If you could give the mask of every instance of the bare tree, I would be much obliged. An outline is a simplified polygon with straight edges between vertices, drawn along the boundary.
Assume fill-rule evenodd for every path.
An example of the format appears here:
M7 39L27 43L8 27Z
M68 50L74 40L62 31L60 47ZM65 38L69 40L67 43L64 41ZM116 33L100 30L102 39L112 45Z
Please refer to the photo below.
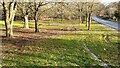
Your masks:
M34 15L35 25L35 32L39 32L39 29L38 24L39 26L38 21L40 19L38 19L40 15L41 6L43 6L49 3L39 2L34 2L32 10Z
M87 25L89 31L90 28L91 21L91 17L93 10L94 6L93 8L94 5L94 0L93 1L93 2L87 3L87 7L86 14L86 27Z
M78 9L77 8L78 13L79 23L83 22L82 18L83 14L83 12L84 6L83 8L84 4L83 2L79 2L77 3Z
M24 19L24 26L22 27L27 28L29 28L28 16L30 12L31 3L30 2L28 3L21 3L17 4L18 8L18 11L19 9L22 16ZM21 6L22 6L22 7L21 8Z
M13 24L15 15L17 8L16 10L17 7L16 2L12 2L8 3L9 2L4 2L2 3L3 7L4 15L5 18L4 18L6 30L6 37L12 37L13 35Z

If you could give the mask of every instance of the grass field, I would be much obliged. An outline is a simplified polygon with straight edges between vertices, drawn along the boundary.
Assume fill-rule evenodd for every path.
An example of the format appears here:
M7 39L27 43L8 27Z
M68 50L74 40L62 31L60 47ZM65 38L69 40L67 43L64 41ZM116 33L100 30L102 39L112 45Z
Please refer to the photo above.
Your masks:
M12 39L5 39L7 38L3 37L2 47L3 55L2 65L5 66L96 66L100 66L100 63L103 62L107 63L110 66L119 66L118 61L118 48L119 42L117 41L120 41L118 38L118 32L110 28L103 25L97 23L93 21L91 24L91 28L88 32L86 25L85 27L85 23L80 23L82 24L77 23L71 24L73 23L46 23L43 21L41 22L42 26L39 26L40 30L41 30L40 33L34 33L34 28L33 30L34 24L32 21L29 24L31 28L29 29L22 29L23 25L22 21L15 21L14 26L14 36L16 36ZM98 58L102 60L103 61L98 61L93 58L84 48L85 46L89 48L91 52L95 54ZM72 31L68 30L68 32L60 29L71 28L74 26L78 30ZM4 28L4 24L2 20L0 23L2 26L2 31ZM4 36L5 31L3 31L2 36Z

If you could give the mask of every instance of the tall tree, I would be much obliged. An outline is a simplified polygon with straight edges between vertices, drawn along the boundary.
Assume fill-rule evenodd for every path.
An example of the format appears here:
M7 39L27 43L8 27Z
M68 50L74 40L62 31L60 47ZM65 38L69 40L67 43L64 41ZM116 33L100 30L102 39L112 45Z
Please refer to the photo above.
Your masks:
M78 9L77 8L78 12L79 23L81 23L82 22L83 24L82 15L83 17L83 13L84 5L83 7L84 3L82 2L79 2L77 3Z
M40 19L38 19L40 15L41 6L43 6L47 4L48 3L40 2L34 2L33 6L32 10L33 9L34 18L35 22L35 32L39 32L39 29L38 24L39 26L38 21Z
M93 10L94 7L93 7L95 3L94 4L94 0L91 2L87 3L87 7L86 18L86 26L88 27L88 31L90 29L91 19L91 17Z
M22 27L27 28L29 28L28 16L30 12L31 3L30 2L28 3L21 3L17 4L18 6L18 10L20 10L20 12L24 20L24 26ZM21 8L21 6L22 6L22 7Z
M4 2L2 3L3 7L4 15L5 18L4 18L6 30L6 37L12 37L13 35L13 24L15 15L17 8L16 10L17 7L16 2L12 1L14 2L11 2L7 3L9 2Z

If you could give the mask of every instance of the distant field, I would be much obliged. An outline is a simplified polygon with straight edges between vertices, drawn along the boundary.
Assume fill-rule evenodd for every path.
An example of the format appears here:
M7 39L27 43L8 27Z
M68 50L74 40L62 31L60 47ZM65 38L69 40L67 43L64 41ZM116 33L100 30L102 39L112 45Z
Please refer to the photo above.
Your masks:
M100 66L100 63L103 62L107 63L110 66L118 66L118 47L120 39L118 39L118 32L110 28L103 25L97 23L93 21L91 24L91 28L88 32L87 28L84 23L79 24L78 21L73 21L74 23L73 25L72 22L66 21L64 23L60 23L56 21L53 23L49 21L42 21L39 23L43 25L39 26L40 30L41 30L40 33L34 33L34 23L32 20L29 24L31 28L29 29L23 29L23 22L21 21L15 21L14 24L14 32L15 38L11 39L7 39L3 37L3 41L2 45L3 45L2 49L3 53L3 57L2 64L4 66L92 66L97 65L95 66ZM98 58L102 60L103 61L98 61L93 58L84 48L84 46L88 47L92 53L94 53ZM67 31L61 29L72 28L73 28L73 26L78 30L71 31L69 30ZM2 25L2 28L0 29L4 29L4 22L2 21L0 21L0 25ZM3 36L4 36L5 31L3 31Z

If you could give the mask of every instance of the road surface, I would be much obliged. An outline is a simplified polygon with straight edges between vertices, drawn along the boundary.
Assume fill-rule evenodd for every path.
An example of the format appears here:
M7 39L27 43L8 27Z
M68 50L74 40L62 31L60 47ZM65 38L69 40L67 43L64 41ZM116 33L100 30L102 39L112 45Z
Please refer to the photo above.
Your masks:
M92 19L96 21L97 22L109 27L118 31L120 31L120 27L119 29L120 26L120 23L116 22L114 22L102 19L96 16L92 16Z

